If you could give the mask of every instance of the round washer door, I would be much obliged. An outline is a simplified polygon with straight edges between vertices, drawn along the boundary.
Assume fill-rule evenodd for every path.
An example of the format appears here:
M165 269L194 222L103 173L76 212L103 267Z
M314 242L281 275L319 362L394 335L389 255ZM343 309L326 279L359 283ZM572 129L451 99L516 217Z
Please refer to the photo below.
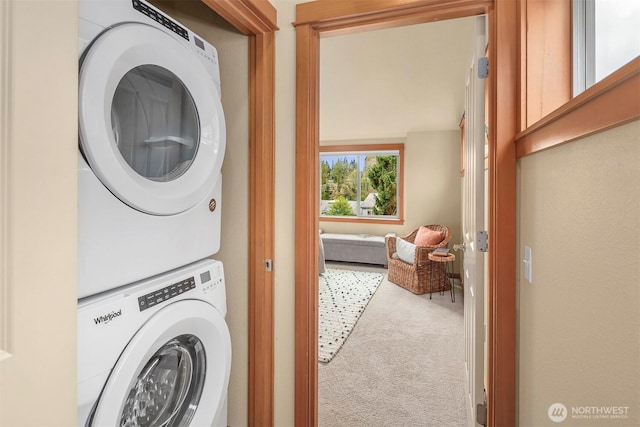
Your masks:
M98 37L90 47L81 64L79 80L79 128L82 150L92 170L105 186L119 199L133 208L153 215L173 215L189 209L204 199L214 186L222 165L226 138L223 110L215 85L207 69L189 47L164 31L144 24L128 23L111 28Z
M229 379L231 359L231 345L228 328L221 314L209 304L195 300L183 300L164 307L150 318L139 330L123 351L108 379L91 418L90 426L152 427L169 426L198 426L211 425L218 411L222 406Z

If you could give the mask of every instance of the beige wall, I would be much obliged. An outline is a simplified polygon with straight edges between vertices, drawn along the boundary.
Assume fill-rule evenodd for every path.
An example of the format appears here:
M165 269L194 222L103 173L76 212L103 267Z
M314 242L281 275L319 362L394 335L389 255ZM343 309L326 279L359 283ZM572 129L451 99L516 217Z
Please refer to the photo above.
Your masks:
M404 201L403 208L405 221L403 225L354 223L320 221L320 226L325 232L338 233L365 233L383 235L391 232L404 236L422 225L429 224L445 224L452 230L451 246L456 242L461 242L461 192L459 171L460 163L460 131L449 131L413 132L403 138L376 140L324 141L321 145L332 145L394 143L402 142L405 146L404 161Z
M274 263L275 281L275 364L274 368L275 384L275 425L279 427L289 427L294 425L294 290L295 286L294 277L294 235L295 151L295 31L291 24L295 19L295 0L276 0L271 3L277 8L279 30L276 34L276 79L275 98L276 104L276 170L275 255Z
M8 115L0 118L0 147L9 165L1 165L0 173L7 177L5 193L0 188L0 204L6 215L4 226L7 233L5 258L0 274L7 287L0 304L0 316L6 317L10 358L0 361L0 426L76 426L76 273L77 115L78 13L76 0L36 1L0 2L0 17L10 16L10 23L0 19L0 53L2 72L0 102L6 103ZM9 4L13 7L12 12L4 8ZM9 77L6 87L4 77Z
M320 73L320 140L379 138L393 137L413 132L428 130L457 129L464 108L465 90L476 17L463 18L342 35L335 37L324 37L320 39L320 59L322 66Z
M640 425L640 259L638 253L640 239L640 120L621 127L521 159L519 163L518 206L519 218L518 249L521 260L524 244L533 249L533 285L524 280L521 265L518 280L518 398L520 426L554 425L547 416L549 405L562 402L571 413L572 407L607 406L629 407L628 420L589 420L568 418L562 425Z
M227 320L232 340L232 364L229 388L228 415L228 426L246 426L248 406L247 394L248 374L248 171L248 135L249 127L248 104L249 98L248 81L248 39L201 2L189 1L153 2L216 47L218 51L221 77L222 98L227 134L226 152L222 170L223 177L222 222L221 249L213 258L221 260L224 264L227 292Z

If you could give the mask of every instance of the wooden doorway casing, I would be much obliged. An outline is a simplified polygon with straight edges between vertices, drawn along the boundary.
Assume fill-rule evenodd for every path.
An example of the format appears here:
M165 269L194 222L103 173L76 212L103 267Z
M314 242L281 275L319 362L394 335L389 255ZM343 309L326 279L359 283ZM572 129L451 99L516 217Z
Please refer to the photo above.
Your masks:
M516 202L516 161L514 140L517 128L518 86L518 18L516 2L471 0L373 0L358 2L346 2L339 0L318 0L313 2L298 4L296 10L296 129L295 302L295 426L317 426L317 301L319 201L318 177L319 151L319 47L320 37L402 26L484 14L489 15L489 56L492 60L488 84L490 141L489 160L489 277L487 301L487 382L488 426L511 426L516 424L515 412L516 380L515 363Z
M275 59L275 32L277 28L277 10L266 0L203 0L204 3L230 23L249 39L249 223L248 259L249 279L248 326L249 330L248 379L248 426L268 426L274 424L274 312L273 301L274 290L273 271L265 271L265 259L273 259L274 250L275 170L275 119L274 115Z

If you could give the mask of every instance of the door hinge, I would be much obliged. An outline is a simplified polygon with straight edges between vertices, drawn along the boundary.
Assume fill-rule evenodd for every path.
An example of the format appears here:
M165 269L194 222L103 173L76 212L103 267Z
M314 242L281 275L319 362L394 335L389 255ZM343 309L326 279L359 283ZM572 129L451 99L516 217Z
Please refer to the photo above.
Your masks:
M487 425L487 406L486 393L486 389L483 389L483 402L478 404L477 403L476 419L476 423L480 425L485 426Z
M476 423L480 425L485 426L487 425L487 408L486 403L479 403L478 405L477 403L476 419Z
M478 231L477 234L476 243L477 241L477 247L478 251L483 252L487 252L488 248L488 235L487 231Z
M486 79L488 77L489 71L489 67L488 69L489 64L488 57L482 57L478 59L477 67L478 77L478 78L482 79Z
M272 271L273 267L273 263L272 259L265 259L265 271L270 272Z

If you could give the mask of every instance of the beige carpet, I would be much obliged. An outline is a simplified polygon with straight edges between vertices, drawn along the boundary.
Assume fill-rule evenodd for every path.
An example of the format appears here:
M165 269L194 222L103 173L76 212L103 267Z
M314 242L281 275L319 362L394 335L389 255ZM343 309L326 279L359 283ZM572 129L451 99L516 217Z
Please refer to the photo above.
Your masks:
M387 281L386 275L343 347L329 364L319 363L319 427L456 426L466 426L464 395L464 350L463 299L458 288L455 303L451 303L450 294L434 294L431 301L427 295L417 296ZM355 269L354 265L332 265L333 268ZM386 272L386 270L365 268L370 271Z

